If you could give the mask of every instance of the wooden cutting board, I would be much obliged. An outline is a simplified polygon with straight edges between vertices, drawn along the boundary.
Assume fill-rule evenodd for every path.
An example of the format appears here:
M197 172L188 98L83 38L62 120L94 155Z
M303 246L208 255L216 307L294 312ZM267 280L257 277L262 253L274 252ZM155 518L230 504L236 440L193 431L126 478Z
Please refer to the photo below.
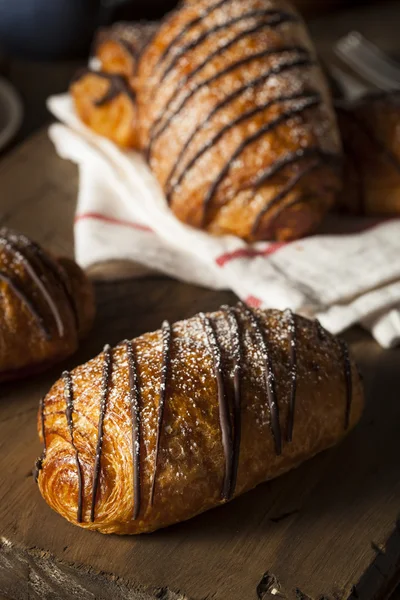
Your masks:
M234 299L230 293L213 292L160 277L110 282L110 277L127 273L124 263L98 266L97 275L106 275L108 280L96 282L98 314L94 330L77 355L42 376L0 387L0 594L9 599L78 599L247 600L282 598L289 600L375 600L387 598L400 576L400 433L399 350L383 351L362 330L354 330L347 336L365 374L367 406L362 422L340 446L322 454L291 473L264 485L223 507L210 511L188 522L152 534L135 537L104 536L74 527L48 508L38 492L30 472L41 450L36 431L37 403L65 367L70 368L100 351L102 346L158 327L163 318L173 320L189 316L200 310L210 310ZM45 132L40 132L0 163L1 209L0 224L17 228L59 253L72 254L72 223L77 187L76 167L57 158Z

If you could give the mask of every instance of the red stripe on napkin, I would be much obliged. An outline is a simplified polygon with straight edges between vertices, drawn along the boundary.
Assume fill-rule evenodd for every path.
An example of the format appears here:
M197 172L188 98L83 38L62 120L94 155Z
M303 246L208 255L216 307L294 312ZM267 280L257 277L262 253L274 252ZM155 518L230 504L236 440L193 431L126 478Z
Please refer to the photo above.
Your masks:
M258 250L249 248L241 248L237 250L223 254L215 259L216 264L220 267L224 266L229 262L235 259L242 258L251 258L261 256L268 256L274 253L278 250L288 244L284 242L275 242L277 243L272 243L266 248L262 250Z
M151 228L145 225L135 222L119 219L95 212L89 212L76 215L74 221L75 224L81 221L88 220L96 220L111 224L116 225L127 227L137 230L148 232L154 232Z
M250 306L254 308L259 308L262 304L262 300L254 296L250 295L245 299L245 303Z

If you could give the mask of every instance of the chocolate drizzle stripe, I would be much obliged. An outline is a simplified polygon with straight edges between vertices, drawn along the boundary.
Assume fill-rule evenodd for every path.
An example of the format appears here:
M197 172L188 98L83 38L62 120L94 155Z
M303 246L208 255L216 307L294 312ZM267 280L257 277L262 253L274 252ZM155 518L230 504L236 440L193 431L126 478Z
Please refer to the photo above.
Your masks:
M172 169L166 181L166 188L171 191L171 187L175 187L177 183L173 181L176 171L181 164L184 157L189 146L194 139L198 132L202 130L220 110L227 106L236 99L249 90L255 88L266 81L272 75L276 75L276 69L273 69L273 72L270 70L245 84L227 96L215 106L202 122L198 124L184 144ZM278 49L268 50L246 57L244 60L252 60L268 56L291 52L304 52L301 48L295 46ZM284 70L299 66L299 60L303 66L304 60L309 61L307 58L302 58L291 63L287 63L279 66L279 73L283 72ZM244 61L241 58L241 64Z
M43 449L40 457L36 460L34 470L34 477L35 483L38 483L39 472L42 468L42 464L44 459L46 455L47 449L45 433L45 425L44 402L44 395L40 400L39 411L40 409L41 428L41 432L43 440Z
M100 107L105 105L110 102L118 96L122 94L126 95L134 103L136 102L136 98L135 94L123 76L113 74L106 78L110 80L110 86L109 88L102 98L99 99L94 102L95 106ZM97 75L104 76L104 73L100 72L95 72Z
M50 340L51 336L49 331L44 322L43 318L36 309L32 302L26 295L24 291L20 288L16 282L5 273L0 271L0 280L6 283L13 292L26 307L37 322L42 333L46 340Z
M281 113L277 118L265 124L254 133L247 137L236 149L232 155L225 164L217 177L211 185L204 199L204 206L202 223L203 227L206 223L208 208L217 192L218 188L229 172L234 162L248 146L255 142L265 135L270 133L277 127L306 110L319 105L321 101L319 96L315 96L305 101L298 107Z
M104 431L104 421L106 410L112 371L112 351L109 345L106 345L103 350L104 360L103 366L102 381L100 405L100 411L98 425L98 436L93 476L92 489L90 516L90 521L94 523L95 517L95 506L98 487L100 475L101 465L102 448Z
M232 485L233 452L232 435L232 429L229 409L224 380L224 376L222 363L221 350L212 322L204 313L200 313L199 316L206 335L207 343L212 357L216 379L219 411L219 415L223 448L225 460L225 470L221 494L222 500L228 500L230 496Z
M131 411L132 429L132 445L133 467L133 495L134 499L133 508L133 520L137 520L140 510L141 500L140 471L140 455L141 433L140 398L140 389L138 377L136 358L134 352L133 345L131 341L126 340L125 342L128 363L129 383L129 390Z
M159 395L156 442L154 464L154 470L150 495L150 506L153 505L156 482L157 471L162 429L165 405L167 394L167 387L170 368L171 358L172 334L172 327L168 321L164 321L162 325L162 356L161 377Z
M168 44L158 59L154 68L154 70L167 58L175 45L184 35L203 20L203 19L226 3L232 0L219 0L218 2L208 7L200 13L198 17L196 17L188 22L177 34Z
M0 235L0 241L4 246L7 249L16 257L20 260L29 276L40 292L53 315L60 338L64 336L64 326L59 309L40 277L35 270L29 259L19 247L17 247L11 239L1 234Z
M167 196L168 201L170 201L170 194L173 194L175 188L181 184L182 180L186 177L190 170L201 157L204 154L216 144L225 134L238 125L266 110L276 104L302 99L313 98L317 97L315 93L305 93L303 92L279 97L271 100L261 105L255 107L241 114L234 120L223 127L207 142L203 145L185 167L185 168L175 182L171 191Z
M284 211L288 210L301 203L305 203L314 197L310 194L306 195L301 194L288 203L284 204L280 207L277 210L271 217L269 221L269 229L278 218ZM332 188L328 190L334 192L337 191Z
M237 479L240 455L241 435L241 412L242 396L241 391L242 362L241 335L240 325L233 309L228 306L224 306L220 309L225 313L230 332L231 345L232 349L233 371L233 438L232 461L230 480L230 487L228 495L228 499L232 498L235 492Z
M22 238L26 244L28 243L29 245L48 270L51 271L55 279L61 287L70 307L76 328L77 332L79 331L79 316L77 307L73 296L68 287L67 276L64 271L63 268L44 252L40 246L33 242L22 236Z
M343 361L344 367L344 372L346 391L346 403L345 416L344 427L346 431L349 428L352 399L352 373L351 364L348 347L344 340L339 340L339 343Z
M293 190L302 179L310 173L321 166L322 162L319 158L311 164L306 166L298 173L291 179L288 182L268 203L258 214L253 224L252 229L252 234L256 233L260 225L262 219L266 213L278 203Z
M41 430L43 441L43 453L45 456L47 449L47 447L45 433L45 417L44 410L45 406L44 397L43 395L40 401L40 405L41 425Z
M297 46L274 49L269 49L241 58L197 85L190 89L179 105L169 114L161 126L166 110L163 110L154 122L150 130L150 139L146 153L147 160L149 160L154 143L165 131L191 98L201 89L210 85L224 76L249 63L263 58L269 56L284 54L290 52L302 52L303 56L299 57L292 61L284 63L270 69L259 77L254 80L249 82L231 94L226 99L222 101L221 106L217 105L218 109L225 105L243 92L254 87L266 80L270 77L279 75L289 69L312 66L316 63L310 59L307 51ZM208 116L206 122L211 118Z
M79 317L77 307L74 299L68 287L67 280L67 276L59 263L52 259L38 244L22 234L17 234L13 232L2 229L0 232L7 240L10 240L16 243L23 243L25 247L31 250L42 264L46 268L52 273L54 278L62 289L71 309L77 330L79 330Z
M82 472L80 463L78 450L75 444L74 437L73 411L74 407L73 388L72 378L70 372L64 371L62 375L64 383L64 396L66 403L66 408L65 412L69 431L71 444L74 450L78 477L78 497L77 520L78 524L82 522L82 516L83 500L82 496L83 484Z
M273 9L256 9L240 15L215 26L198 36L198 37L187 44L180 47L169 64L164 70L159 80L160 85L164 81L166 77L174 68L180 59L193 49L197 49L207 38L242 21L249 19L263 18L268 16L272 17L268 22L269 27L277 26L284 22L295 21L297 20L296 16L292 14L283 12L278 12Z
M292 442L295 413L295 408L297 385L297 336L295 316L291 310L287 308L286 314L288 321L288 333L290 364L290 369L291 387L287 426L287 441Z
M107 80L110 82L110 86L106 93L100 98L94 101L94 106L100 107L112 101L113 99L121 94L127 95L134 104L136 101L136 97L134 92L127 81L122 75L109 73L88 68L80 69L72 81L75 82L87 75L91 74Z
M282 440L279 416L279 409L275 385L275 380L272 361L264 331L264 327L260 322L259 318L254 310L243 303L239 303L239 306L248 318L264 361L264 375L271 420L271 429L274 440L276 454L280 455L282 451Z
M239 41L250 35L258 32L270 26L270 22L263 22L242 31L232 39L223 45L219 46L217 49L207 56L205 60L186 75L179 79L171 96L163 108L162 114L165 114L169 110L171 105L176 98L178 94L189 81L196 75L212 60L225 52ZM277 51L268 49L258 53L252 56L259 56L264 57ZM302 52L307 52L301 47L295 47ZM155 127L162 120L162 116L160 116Z
M279 172L288 165L293 164L302 159L310 157L317 157L326 162L335 163L339 164L341 159L340 155L328 152L323 150L317 146L310 146L305 148L301 148L285 155L266 168L257 178L252 184L256 188L261 186L273 176Z

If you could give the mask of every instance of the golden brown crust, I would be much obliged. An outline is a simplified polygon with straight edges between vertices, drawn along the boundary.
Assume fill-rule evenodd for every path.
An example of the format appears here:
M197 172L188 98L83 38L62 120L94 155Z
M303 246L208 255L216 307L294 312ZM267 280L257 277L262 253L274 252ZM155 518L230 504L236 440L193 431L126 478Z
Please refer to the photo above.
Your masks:
M138 148L138 134L136 98L136 71L139 58L143 49L158 28L158 24L149 22L137 24L125 23L116 23L112 27L101 29L96 37L94 55L94 59L100 65L100 72L93 70L85 70L79 73L71 85L70 90L74 100L77 111L83 121L97 133L111 139L120 146L126 148Z
M91 285L77 265L67 259L57 260L26 237L5 229L0 229L0 292L1 318L0 355L0 380L15 379L43 369L73 353L78 347L79 338L87 332L92 324L94 313L94 303Z
M359 420L363 405L363 392L359 374L344 345L312 321L274 310L248 312L240 305L233 309L224 308L207 316L200 315L139 337L131 342L122 342L113 350L109 349L56 382L45 399L39 414L39 434L44 431L45 451L39 464L38 484L42 495L52 508L73 523L105 533L143 533L189 518L288 470L340 440ZM93 495L96 456L99 452L99 428L102 398L104 406L97 492ZM139 396L132 395L135 379L132 375L132 355L136 366ZM138 447L132 442L138 413L140 417ZM221 364L223 387L218 388L217 366ZM275 384L276 404L270 404L269 391ZM139 468L134 468L133 447L138 448ZM81 523L77 523L80 496L82 500ZM238 460L236 487L234 473L235 455ZM293 417L292 442L289 436L291 413ZM259 337L260 332L267 349L266 354ZM236 321L240 335L231 327ZM220 364L216 359L216 347L220 354ZM227 416L224 420L221 410L225 407ZM165 406L160 422L160 406ZM237 434L241 440L237 453ZM294 411L289 410L294 397Z
M232 233L248 240L297 238L315 228L333 203L341 182L338 160L340 156L340 143L328 90L309 38L299 16L285 0L200 0L195 3L186 3L166 18L138 60L136 73L127 79L137 95L137 119L135 123L121 115L125 127L138 128L135 140L146 154L151 167L164 190L173 212L182 221L218 234ZM98 49L97 58L107 53L106 68L126 77L132 65L127 59L123 46L116 38ZM80 116L93 127L88 116L90 111L97 113L93 106L93 90L74 86L72 90ZM102 132L126 147L127 141L116 134L112 102L101 108Z
M136 70L138 60L145 47L150 41L159 27L159 23L151 22L132 23L126 22L122 22L112 25L111 27L100 30L96 37L94 55L96 59L100 61L102 71L109 73L122 75L128 79L134 88L134 77Z
M338 121L342 137L345 154L344 184L343 192L340 196L340 204L342 208L354 214L377 215L387 215L400 214L400 96L399 91L368 96L350 105L337 107Z
M133 93L128 82L118 75L85 71L78 76L71 85L70 91L74 100L76 109L82 121L97 133L110 139L120 146L126 148L135 148L137 144L137 111Z

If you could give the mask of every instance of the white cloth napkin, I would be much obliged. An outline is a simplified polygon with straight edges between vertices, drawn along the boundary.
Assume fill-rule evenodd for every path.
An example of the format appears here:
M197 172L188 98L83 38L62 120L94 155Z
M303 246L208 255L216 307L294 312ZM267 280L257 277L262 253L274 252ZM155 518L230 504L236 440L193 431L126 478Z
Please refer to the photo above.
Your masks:
M50 126L50 136L60 156L79 164L80 182L75 223L75 239L76 259L83 268L114 259L129 259L138 265L137 275L143 275L143 268L164 273L182 280L216 289L231 289L243 300L254 306L283 309L289 307L296 312L319 319L324 327L337 334L357 322L367 328L382 346L387 347L400 343L400 243L400 218L372 223L362 219L331 219L329 232L320 233L292 243L258 242L250 245L233 236L216 237L185 225L176 219L168 207L161 189L142 157L136 152L122 151L108 140L96 135L81 123L74 111L71 99L67 94L49 98L49 109L63 123Z

